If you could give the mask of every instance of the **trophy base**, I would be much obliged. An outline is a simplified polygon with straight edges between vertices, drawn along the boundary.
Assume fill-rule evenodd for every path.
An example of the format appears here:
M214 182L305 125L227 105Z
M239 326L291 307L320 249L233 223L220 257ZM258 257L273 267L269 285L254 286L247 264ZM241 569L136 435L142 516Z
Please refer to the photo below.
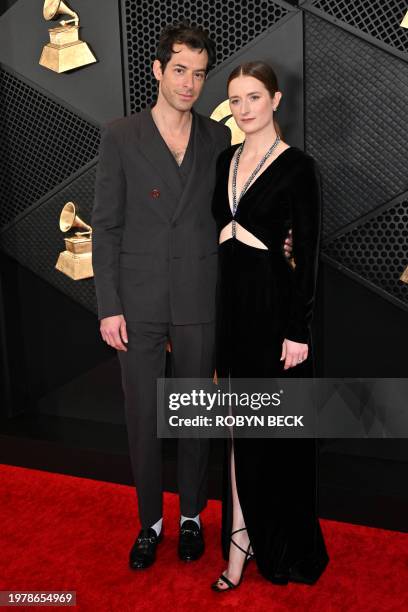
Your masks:
M49 43L44 46L39 62L42 66L58 73L66 72L97 61L86 42L82 41L76 41L71 43L60 45Z
M92 258L92 253L76 254L68 251L60 252L55 268L68 276L74 280L78 280L93 277Z

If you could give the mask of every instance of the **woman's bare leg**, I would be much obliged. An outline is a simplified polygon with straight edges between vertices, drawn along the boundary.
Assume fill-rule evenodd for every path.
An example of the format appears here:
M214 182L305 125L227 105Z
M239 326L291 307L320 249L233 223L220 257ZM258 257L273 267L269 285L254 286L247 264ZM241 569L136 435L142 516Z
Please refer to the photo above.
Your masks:
M241 550L231 543L230 546L228 568L223 573L233 584L238 584L241 576L246 556ZM235 470L234 449L232 444L231 461L231 476L232 494L233 510L232 531L245 527L245 524L240 504L236 485ZM244 530L237 533L232 536L235 542L244 550L248 550L249 542L248 532ZM226 589L229 587L222 581L218 581L217 585L222 589Z

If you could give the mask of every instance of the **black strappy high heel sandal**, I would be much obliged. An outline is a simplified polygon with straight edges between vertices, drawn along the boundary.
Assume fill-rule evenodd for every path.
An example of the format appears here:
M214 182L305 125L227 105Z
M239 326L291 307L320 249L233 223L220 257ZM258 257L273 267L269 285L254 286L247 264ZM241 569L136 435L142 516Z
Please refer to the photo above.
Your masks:
M241 576L239 581L236 585L223 574L221 574L217 581L211 585L212 590L216 592L225 592L233 589L238 587L241 583L243 578L244 571L249 561L254 558L254 554L249 552L251 547L250 542L247 550L244 549L233 540L232 536L238 532L246 530L246 527L243 527L232 532L230 540L232 544L233 544L243 552L246 556L242 570ZM224 582L227 586L227 588L220 588L218 583L220 581Z

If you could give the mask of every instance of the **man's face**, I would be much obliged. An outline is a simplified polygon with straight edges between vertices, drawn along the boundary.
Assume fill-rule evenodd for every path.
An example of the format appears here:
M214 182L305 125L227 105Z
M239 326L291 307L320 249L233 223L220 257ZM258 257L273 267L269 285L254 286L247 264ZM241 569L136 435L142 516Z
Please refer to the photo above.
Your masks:
M207 65L208 65L208 55L206 50L197 50L191 49L184 44L176 44L173 45L173 53L163 72L159 61L155 60L153 67L153 71L156 78L159 82L159 95L162 95L170 106L175 109L181 111L189 111L198 98L205 82Z

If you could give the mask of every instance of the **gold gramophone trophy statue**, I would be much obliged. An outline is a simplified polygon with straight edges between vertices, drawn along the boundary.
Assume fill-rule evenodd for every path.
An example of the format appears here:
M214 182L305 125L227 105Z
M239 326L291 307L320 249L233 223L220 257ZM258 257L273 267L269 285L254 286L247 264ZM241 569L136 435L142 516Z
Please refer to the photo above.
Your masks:
M233 117L230 109L229 100L227 99L218 105L214 110L211 115L211 119L220 122L224 121L226 118L225 125L230 128L231 132L231 144L233 145L242 143L245 137L245 135L239 127Z
M43 16L47 21L51 20L58 19L59 15L69 15L71 19L59 21L59 26L49 29L50 42L44 46L39 62L39 64L58 73L65 72L97 61L86 42L79 40L79 19L78 14L71 10L63 0L45 0L43 10Z
M60 253L55 268L75 280L93 277L92 260L92 228L81 219L77 213L77 208L74 202L67 202L63 208L60 216L59 225L62 232L66 232L73 229L83 231L75 231L73 235L64 238L66 250Z

